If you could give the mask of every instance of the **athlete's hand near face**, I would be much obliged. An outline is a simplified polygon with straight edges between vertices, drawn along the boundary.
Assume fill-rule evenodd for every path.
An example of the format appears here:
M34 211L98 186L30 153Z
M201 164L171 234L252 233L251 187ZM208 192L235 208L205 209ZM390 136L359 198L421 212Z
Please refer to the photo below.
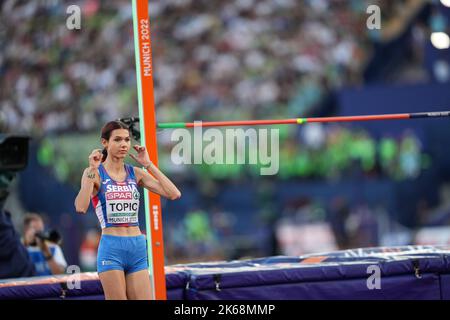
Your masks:
M131 158L132 158L137 162L144 167L148 167L152 163L150 159L147 151L145 147L143 147L145 146L135 145L132 147L136 150L137 154L138 155L129 154Z
M147 170L147 172L139 168L135 167L135 173L137 178L138 184L144 187L150 191L154 192L167 198L173 200L178 199L181 195L180 191L177 188L150 160L148 153L145 147L138 145L133 146L138 155L134 155L130 153L130 157L132 158L141 165Z
M89 156L89 167L92 169L98 169L99 165L100 166L103 155L100 149L94 149Z

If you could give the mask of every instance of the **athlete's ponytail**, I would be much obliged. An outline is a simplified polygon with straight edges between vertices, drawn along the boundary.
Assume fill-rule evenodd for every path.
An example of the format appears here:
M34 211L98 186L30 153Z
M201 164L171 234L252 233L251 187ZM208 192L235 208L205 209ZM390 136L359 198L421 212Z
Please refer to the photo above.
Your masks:
M104 162L106 160L108 153L106 148L105 147L102 151L102 162Z
M101 138L106 140L109 141L112 131L116 130L117 129L125 129L129 130L129 126L124 123L120 121L110 121L102 128L101 133ZM105 147L102 151L102 163L106 160L108 153L106 148Z

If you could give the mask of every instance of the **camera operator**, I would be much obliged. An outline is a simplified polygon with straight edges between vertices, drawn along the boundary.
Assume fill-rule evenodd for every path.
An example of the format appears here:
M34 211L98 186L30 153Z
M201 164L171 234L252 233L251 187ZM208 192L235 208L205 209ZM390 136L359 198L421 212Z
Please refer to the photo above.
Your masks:
M64 274L67 264L62 251L58 243L60 240L60 236L56 231L48 232L44 232L45 229L43 220L40 215L34 213L30 213L24 216L24 244L35 266L37 276L47 275Z
M23 277L30 277L35 275L34 265L29 256L26 249L20 241L20 237L13 225L10 213L3 209L9 193L9 188L17 172L24 169L27 165L28 149L28 137L11 136L0 134L0 279L16 278Z

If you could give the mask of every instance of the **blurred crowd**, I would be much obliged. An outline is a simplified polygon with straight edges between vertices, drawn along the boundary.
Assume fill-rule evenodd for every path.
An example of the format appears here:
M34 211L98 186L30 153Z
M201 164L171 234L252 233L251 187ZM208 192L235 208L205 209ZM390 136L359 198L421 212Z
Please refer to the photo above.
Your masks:
M403 10L389 1L333 0L301 1L287 0L265 1L243 0L230 1L156 0L150 2L156 104L159 121L185 121L203 119L285 118L312 114L331 90L347 85L360 84L362 70L371 54L371 39L377 38L366 26L367 14L366 9L369 4L379 4L388 18ZM131 0L102 1L96 0L72 1L34 1L6 0L1 3L0 36L0 75L2 79L0 86L0 118L9 130L34 133L38 136L54 132L97 130L107 120L124 116L137 115L137 106ZM67 7L73 4L80 5L82 11L81 30L68 30L65 23Z
M395 34L394 30L388 35L367 28L367 6L380 5L384 23L394 19L399 30L403 27L401 17L408 16L408 4L424 2L416 0L391 1L381 0L151 0L150 5L155 98L158 121L231 120L305 117L333 111L333 92L343 87L362 85L365 66L372 57L374 43ZM68 1L50 0L42 1L0 0L0 131L31 133L39 142L37 156L40 164L53 170L59 180L78 185L80 172L92 147L99 143L98 130L108 120L138 115L131 0L80 0ZM332 180L344 177L388 177L395 180L414 179L431 163L418 137L408 130L401 136L372 137L367 131L339 125L331 126L309 125L301 128L280 128L280 165L279 178L316 178ZM235 236L236 219L233 214L218 208L188 208L182 219L169 221L165 227L167 257L173 262L207 259L215 260L239 257L255 250L254 240ZM330 219L336 248L380 244L373 218L374 212L381 209L361 205L349 208L338 203L320 204L317 210L309 203L293 209L286 205L281 215L290 223L318 213L311 221ZM214 190L208 179L243 178L259 170L240 165L189 166L201 178L204 197ZM424 79L421 69L427 26L416 25L414 33L414 76L410 68L402 74L405 80ZM161 168L171 176L192 177L186 166L174 166L169 159L171 146L170 134L167 130L159 135ZM84 270L94 270L99 231L89 230L81 246L79 260ZM66 26L67 6L80 5L82 12L81 30L69 30ZM274 227L267 222L268 229L264 239L270 238ZM273 241L272 253L283 253L275 248L281 239ZM332 220L345 211L345 219ZM366 233L364 223L370 224ZM256 212L259 218L266 213Z
M171 121L288 118L312 115L319 112L333 91L343 86L360 84L365 65L371 56L373 42L382 36L366 27L368 5L380 5L386 29L391 18L409 10L409 4L421 1L402 1L403 6L387 1L346 1L336 0L300 1L288 0L266 1L243 0L229 1L156 0L149 3L152 29L155 93L158 121ZM2 39L0 46L0 122L10 131L31 133L38 137L67 132L92 132L111 119L138 114L137 106L131 0L97 1L34 1L6 0L1 4L0 35ZM282 144L282 156L299 156L298 163L304 163L317 154L321 157L326 153L325 146L336 149L330 139L339 139L347 134L324 134L317 127L308 129L303 139L298 130L287 130L285 137L288 142ZM65 23L67 5L78 4L82 11L81 30L68 30ZM299 166L294 174L289 168L282 169L284 176L328 176L323 168L307 168ZM71 167L80 168L62 160L55 170L66 181ZM171 142L167 135L160 135L159 143L164 152L170 150ZM323 146L302 143L315 135L312 139L323 139ZM366 153L364 167L371 166L374 157ZM369 153L374 153L374 142L366 145L360 144ZM359 140L370 139L361 133L350 134L360 137L355 142L355 152ZM204 168L207 173L221 171L214 168ZM240 169L230 168L238 173Z
M412 130L406 130L400 135L385 135L379 138L373 136L366 129L335 125L310 124L299 129L291 129L286 126L278 128L280 133L279 152L271 157L278 157L279 165L279 170L276 174L278 179L289 179L293 178L335 180L370 177L371 178L387 178L397 181L412 180L418 177L422 171L430 167L432 161L419 138ZM86 156L90 151L91 146L96 144L97 136L81 138L76 136L61 138L45 138L39 146L37 155L39 164L53 172L59 181L77 186L79 182L79 173L86 164ZM237 180L246 179L250 176L259 177L261 173L260 168L265 167L261 162L260 158L256 164L250 164L248 160L249 154L258 152L258 144L247 143L248 150L245 154L245 164L211 164L177 165L171 160L174 141L162 148L159 156L160 160L160 168L178 181L198 179L204 183L212 183L216 180L229 179ZM73 154L73 149L80 150L78 154ZM200 149L200 157L204 152ZM194 149L192 156L196 154Z
M170 264L200 261L229 260L246 257L274 255L298 255L356 248L384 246L397 246L415 244L429 244L442 245L447 243L450 218L450 185L448 184L440 188L439 206L433 207L424 199L420 200L415 211L410 212L416 222L414 227L407 227L395 220L389 207L384 202L370 203L362 198L355 201L344 195L337 194L329 199L305 195L278 203L281 209L270 213L265 212L270 206L261 207L258 212L249 214L250 217L238 216L217 206L191 209L180 219L168 219L165 223L165 249L167 260ZM239 233L239 227L248 218L253 226L252 232Z
M357 178L388 178L394 180L411 180L417 178L423 170L431 166L431 158L425 153L422 143L413 131L405 131L401 136L387 135L380 138L373 137L366 129L338 125L326 126L318 124L311 124L300 129L294 136L285 131L280 140L279 165L278 179L285 179L299 178L306 179L339 180ZM224 179L245 177L249 174L259 176L261 163L257 165L206 165L194 166L194 171L200 176L202 181L210 179ZM167 164L167 171L171 172L171 167ZM185 175L189 174L184 166Z
M155 93L158 121L173 121L290 118L318 114L324 106L334 107L328 98L333 91L344 86L361 84L365 65L372 54L373 42L382 37L366 27L368 5L380 5L386 29L394 16L400 20L417 0L402 1L402 5L388 1L335 0L301 1L288 0L266 1L243 0L229 1L156 0L149 3L152 29ZM137 106L131 0L97 1L34 1L6 0L1 4L0 35L0 115L0 122L9 131L32 133L35 137L51 137L53 132L59 140L62 133L96 132L105 122L115 118L138 115ZM324 133L325 129L314 127L303 131L287 129L281 148L283 157L296 155L299 165L295 170L283 161L282 176L334 176L339 169L314 166L316 156L323 159L341 147L333 147L333 140L357 137L354 150L365 154L364 168L372 167L376 147L364 133L347 133L346 129L337 129L337 137L333 137L334 132ZM76 181L70 167L78 172L85 162L70 163L72 156L59 151L64 146L58 145L52 150L44 139L41 148L41 158L43 164L59 152L67 159L54 163L57 176L63 180ZM82 10L81 30L68 30L65 23L67 6L78 4ZM159 143L164 157L168 157L172 145L168 133L159 135ZM223 174L222 168L208 167L199 170L213 176ZM168 161L162 161L170 172L180 171ZM232 165L227 171L239 174L243 169ZM308 140L320 139L319 145L311 145ZM347 160L334 158L340 167ZM388 142L383 144L392 149L399 149ZM91 146L98 142L91 139Z
M103 123L121 115L128 115L137 113L136 88L131 1L22 1L8 0L1 3L0 35L2 39L0 46L0 69L1 81L0 100L2 116L6 118L5 123L10 131L31 133L38 136L54 132L75 131L83 131L99 127ZM82 9L82 30L69 30L66 26L67 6L78 3Z

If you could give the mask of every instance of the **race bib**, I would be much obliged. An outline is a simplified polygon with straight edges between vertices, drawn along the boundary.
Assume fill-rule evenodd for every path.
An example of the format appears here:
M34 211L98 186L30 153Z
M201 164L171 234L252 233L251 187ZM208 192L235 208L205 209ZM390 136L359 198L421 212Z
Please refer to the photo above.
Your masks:
M107 222L111 224L115 224L138 223L139 197L139 192L136 187L130 185L126 186L117 186L109 185L111 191L105 192L106 204Z

